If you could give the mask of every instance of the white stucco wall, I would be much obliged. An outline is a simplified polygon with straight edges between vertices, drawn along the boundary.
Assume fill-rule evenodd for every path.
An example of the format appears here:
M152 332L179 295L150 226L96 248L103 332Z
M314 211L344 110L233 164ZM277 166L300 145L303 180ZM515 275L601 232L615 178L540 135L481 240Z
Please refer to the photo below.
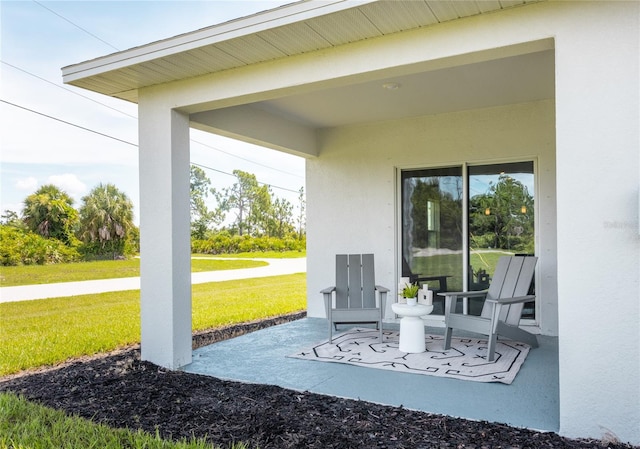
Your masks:
M561 433L572 436L588 434L594 436L610 434L622 440L640 444L640 300L639 277L640 248L638 210L640 136L640 71L640 4L636 2L580 2L580 8L562 3L556 4L556 66L558 246L558 284L559 304Z
M322 297L318 292L335 281L334 258L337 253L352 253L372 252L376 255L376 281L393 290L398 281L399 259L398 239L399 193L396 180L399 169L458 166L464 162L471 164L526 160L536 160L538 175L536 206L538 215L537 244L541 255L538 267L540 282L537 287L542 303L540 320L544 334L557 335L555 195L555 122L553 100L539 102L325 130L320 137L320 157L307 162L308 310L309 316L324 316Z
M309 315L322 316L319 290L333 282L334 256L337 252L375 252L378 283L395 286L397 230L396 169L537 157L537 229L543 333L560 335L560 433L572 437L601 437L609 435L640 445L640 246L638 217L640 176L640 102L638 56L640 52L640 2L576 2L548 1L367 41L178 82L148 92L162 97L159 108L141 113L141 168L154 169L152 145L161 147L160 172L171 173L168 162L181 143L165 143L174 133L144 136L155 129L147 121L158 117L169 127L168 108L192 114L300 92L379 77L382 70L404 74L403 66L415 71L491 57L505 57L504 49L534 42L554 43L556 62L556 102L546 101L320 131L317 150L305 128L297 134L310 147L297 154L318 155L308 160L307 191ZM142 276L159 279L164 269L179 289L166 295L160 318L170 323L179 308L184 289L182 278L189 275L175 263L168 262L177 247L181 258L187 243L171 241L171 230L163 225L148 225L155 216L150 207L142 210L143 234L159 236L158 265ZM177 184L167 189L148 175L140 178L142 203L154 194L161 202L182 191L184 179L171 178ZM241 129L251 141L265 136L250 126ZM162 219L171 223L177 215L189 213L178 206ZM264 145L285 149L295 143L264 141ZM162 341L163 335L143 336L143 349L150 337ZM150 284L143 284L143 296L155 290ZM143 325L156 315L143 312ZM185 318L174 325L183 334ZM203 128L216 130L215 124L202 123ZM172 222L183 230L184 219ZM173 364L182 356L172 356Z
M549 2L521 11L519 27L502 26L499 13L473 22L486 49L506 40L512 31L514 40L527 35L538 38L554 37L556 55L556 142L551 144L548 121L520 123L521 129L508 128L503 121L515 121L523 109L511 108L469 112L397 122L323 131L317 160L309 160L307 176L308 210L308 278L309 313L317 317L323 314L317 290L332 282L334 253L371 251L376 254L378 283L394 286L395 246L397 240L394 167L432 166L514 156L538 156L538 254L540 258L543 333L559 333L560 359L560 433L572 437L614 438L640 445L640 319L638 194L639 190L640 102L638 61L640 50L638 2ZM496 39L483 35L481 25L491 26ZM556 146L555 161L545 151ZM536 148L527 148L527 142L540 142ZM497 146L490 139L500 139ZM554 316L557 300L558 316Z

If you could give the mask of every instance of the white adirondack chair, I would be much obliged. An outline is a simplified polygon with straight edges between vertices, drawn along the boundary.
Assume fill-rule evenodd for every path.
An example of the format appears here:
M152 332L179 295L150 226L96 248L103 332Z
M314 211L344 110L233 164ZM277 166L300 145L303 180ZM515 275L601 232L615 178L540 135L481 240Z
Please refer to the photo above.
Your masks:
M336 285L322 290L329 324L329 340L332 341L333 331L340 324L375 323L379 333L379 338L382 343L382 322L388 289L381 286L375 285L374 266L374 254L359 254L345 255L336 255Z
M488 335L488 353L487 360L492 362L495 358L495 349L498 335L536 347L538 346L536 336L518 327L524 303L534 300L536 296L527 294L532 281L537 258L532 256L503 256L499 260L488 291L454 292L439 293L445 297L445 336L444 349L450 349L453 328ZM471 298L486 297L480 316L466 315L455 312L457 299L466 297Z

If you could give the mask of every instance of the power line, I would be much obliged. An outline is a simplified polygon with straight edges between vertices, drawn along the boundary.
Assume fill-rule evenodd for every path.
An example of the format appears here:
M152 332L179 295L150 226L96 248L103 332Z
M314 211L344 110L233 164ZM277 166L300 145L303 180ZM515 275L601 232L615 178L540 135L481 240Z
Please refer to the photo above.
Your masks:
M120 51L119 49L108 42L104 40L92 33L63 16L55 11L44 5L36 0L31 0L35 3L62 19L69 23L75 27L86 33L115 50Z
M300 175L293 173L264 164L239 156L233 154L211 145L192 139L191 141L220 152L222 153L253 164L266 168L293 176L300 178L303 178Z
M137 117L86 96L39 76L4 61L2 63L45 82L98 104L132 118L137 119ZM193 139L189 139L193 142L235 158L248 162L252 164L283 173L300 178L304 178L297 174L248 159L231 153L211 145ZM36 0L31 0L35 3L89 35L116 50L116 52L121 50L91 32ZM115 137L100 133L96 131L76 125L54 117L46 116L52 119L92 132L99 134L112 139L117 140L133 145L136 145L129 142L123 141ZM37 111L30 110L24 107L7 102L3 100L4 102L40 115L47 116ZM224 172L220 172L232 176L234 175ZM280 189L292 191L294 190L282 188ZM208 169L219 171L211 168Z
M2 61L5 64L11 67L41 80L87 99L103 106L130 117L137 119L137 117L112 107L86 96L80 94L34 74L9 63ZM192 142L197 143L232 157L269 169L301 178L303 176L280 169L235 155L210 145L191 139ZM94 38L116 50L117 51L121 51L119 49L76 23L48 7L36 0L31 0L35 3L60 18Z
M86 99L100 105L127 116L134 119L137 119L137 116L132 115L119 109L112 107L106 104L63 86L39 76L5 61L0 60L2 63L14 69L36 78L42 81L68 92Z
M41 112L1 99L0 98L0 102L22 109L41 116L75 127L92 133L96 134L133 146L138 147L138 145L134 143L91 129L80 125L75 124L59 118L51 116Z
M56 87L68 92L86 99L100 105L129 117L137 120L138 117L113 107L72 90L44 78L5 61L0 60L4 64L10 67ZM227 155L265 168L283 173L300 178L303 178L300 175L264 164L239 156L216 147L194 139L189 139L193 142Z
M226 175L233 177L235 177L236 176L231 173L230 173L217 169L210 167L194 162L191 161L190 164L196 166L213 171Z
M1 102L20 109L24 110L65 124L71 126L114 140L139 148L139 145L101 132L79 125L70 122L32 109L1 99L0 102ZM224 171L193 162L191 164L227 175L233 177L236 175ZM299 192L292 189L282 187L267 183L259 182L259 184L266 185L273 188L287 191L295 193Z
M200 164L193 162L191 162L191 164L199 167L214 171L235 177L235 175L210 167ZM299 193L299 191L270 184L258 181L257 181L259 185L260 184L268 186L274 188L291 192L295 193Z

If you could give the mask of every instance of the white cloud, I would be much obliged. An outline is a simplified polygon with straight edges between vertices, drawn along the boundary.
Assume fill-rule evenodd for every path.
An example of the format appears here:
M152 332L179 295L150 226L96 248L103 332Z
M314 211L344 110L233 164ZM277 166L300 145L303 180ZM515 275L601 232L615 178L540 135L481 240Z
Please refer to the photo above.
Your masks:
M38 185L38 182L36 178L32 176L28 176L30 177L20 179L15 183L15 187L20 190L31 191L35 190Z
M79 196L87 191L87 186L81 181L78 178L75 174L64 174L60 175L53 175L48 177L48 183L53 184L72 196Z

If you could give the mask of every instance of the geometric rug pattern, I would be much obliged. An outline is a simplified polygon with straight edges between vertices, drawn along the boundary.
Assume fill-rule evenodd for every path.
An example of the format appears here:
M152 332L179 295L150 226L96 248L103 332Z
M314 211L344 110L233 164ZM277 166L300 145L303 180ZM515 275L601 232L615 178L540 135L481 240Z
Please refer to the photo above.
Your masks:
M378 340L378 330L363 328L353 328L334 337L332 345L325 341L299 351L288 357L324 362L341 363L372 368L390 370L402 373L411 373L480 382L495 382L511 384L523 363L530 349L529 345L509 340L498 340L494 362L486 362L487 346L487 339L463 338L453 337L451 349L444 351L443 346L443 336L427 334L425 338L426 352L416 354L402 352L398 349L399 331L383 330L383 343Z

